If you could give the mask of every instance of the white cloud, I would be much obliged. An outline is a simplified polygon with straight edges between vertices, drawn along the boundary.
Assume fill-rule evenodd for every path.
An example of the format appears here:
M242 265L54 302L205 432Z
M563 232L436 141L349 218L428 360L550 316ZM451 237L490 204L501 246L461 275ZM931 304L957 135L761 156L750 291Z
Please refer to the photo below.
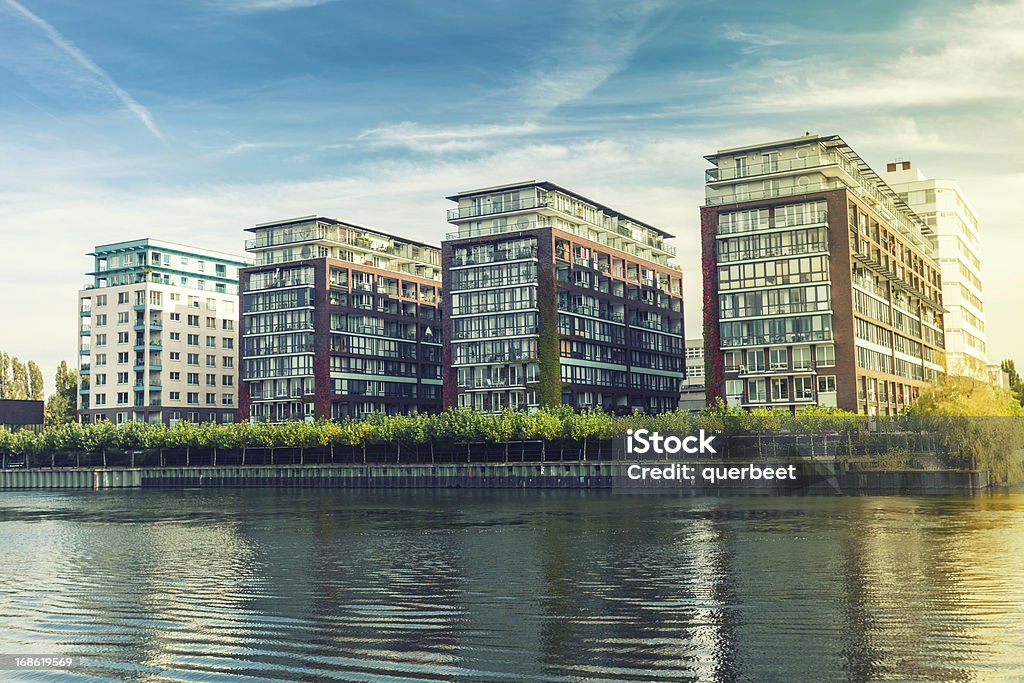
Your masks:
M358 139L373 145L388 147L400 147L420 152L436 153L484 150L499 140L532 135L540 131L542 127L533 123L527 123L507 125L471 125L456 127L430 127L411 122L404 122L399 124L369 129L359 135Z
M850 57L849 48L859 37L840 33L823 37L847 48L791 61L767 61L746 71L744 89L753 93L743 98L737 108L749 111L774 112L809 110L839 112L849 109L906 109L977 102L1014 101L1019 103L1024 97L1024 90L1020 86L1024 65L1024 0L1003 4L980 3L951 17L937 15L915 21L888 34L889 44L873 38L867 59ZM889 46L911 45L894 57Z
M272 11L281 11L311 7L332 3L339 0L216 0L216 6L225 11L242 13L249 12Z
M643 3L628 4L616 12L609 12L607 6L602 3L582 8L590 10L558 42L552 49L538 57L538 63L527 75L513 86L510 92L525 110L534 112L535 117L547 115L570 103L584 99L610 78L624 69L644 41L655 16L666 7L666 2L651 0Z
M119 85L87 55L72 42L65 38L50 24L26 8L15 0L3 0L8 6L41 30L54 46L69 56L80 66L93 75L102 87L116 98L159 140L165 141L165 137L154 121L149 111Z
M785 41L777 37L778 33L772 34L763 32L744 30L732 25L723 27L721 35L722 39L745 44L745 46L742 50L744 54L749 54L757 51L761 49L773 47L785 44Z

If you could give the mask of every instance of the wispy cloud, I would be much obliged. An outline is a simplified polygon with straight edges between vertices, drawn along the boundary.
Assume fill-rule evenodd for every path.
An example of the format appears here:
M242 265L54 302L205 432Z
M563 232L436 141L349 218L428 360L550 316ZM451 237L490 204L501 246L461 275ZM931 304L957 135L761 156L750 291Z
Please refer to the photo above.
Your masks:
M508 125L474 125L458 127L430 127L411 122L404 122L399 124L369 129L360 134L357 138L370 144L389 147L403 147L411 150L431 153L460 152L482 150L494 144L495 140L526 136L537 133L541 127L534 123L528 123Z
M721 35L722 38L729 41L741 43L745 45L742 49L743 54L749 54L762 49L773 47L785 44L785 41L767 33L744 30L732 25L723 27Z
M1005 4L979 3L952 16L934 16L912 22L891 35L899 44L911 46L895 56L887 49L872 50L878 57L868 60L854 59L840 50L831 57L824 55L789 61L765 60L759 69L748 69L749 83L765 83L766 87L744 99L741 106L749 110L772 111L870 109L952 105L986 101L1024 99L1024 91L1020 86L1020 75L1024 70L1024 0L1016 0ZM850 36L836 34L833 38L837 46L847 45Z
M318 6L338 1L339 0L217 0L216 6L226 11L243 13L248 12L281 11Z
M50 24L15 0L3 0L7 5L41 30L53 45L65 53L83 68L92 74L101 85L114 96L156 137L163 142L167 141L164 134L157 126L148 110L118 84L86 54L72 42L64 37Z
M661 0L649 0L628 5L617 11L610 12L605 4L599 3L587 8L591 16L582 16L576 28L571 28L549 52L539 56L538 66L515 86L515 95L521 104L533 109L538 117L547 115L570 103L585 99L613 76L625 69L636 52L643 44L654 18L666 8L667 3Z

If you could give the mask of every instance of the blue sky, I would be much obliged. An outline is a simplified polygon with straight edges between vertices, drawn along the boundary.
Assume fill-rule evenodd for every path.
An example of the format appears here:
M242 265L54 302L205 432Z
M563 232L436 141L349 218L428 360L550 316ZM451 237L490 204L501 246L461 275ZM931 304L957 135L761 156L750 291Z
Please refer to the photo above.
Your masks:
M8 247L0 252L0 283L7 294L0 302L0 347L40 362L48 376L60 358L75 359L75 292L84 282L93 244L148 235L240 253L247 224L316 212L437 243L446 231L444 195L466 188L531 178L552 180L676 233L689 296L689 329L700 328L697 211L703 196L703 155L724 147L811 132L840 134L875 167L897 158L910 159L928 175L957 178L983 220L990 348L993 359L1020 355L1019 264L1024 238L1016 227L1024 148L1024 2L703 2L571 0L559 3L362 0L201 0L194 2L73 2L65 0L0 0L0 230Z

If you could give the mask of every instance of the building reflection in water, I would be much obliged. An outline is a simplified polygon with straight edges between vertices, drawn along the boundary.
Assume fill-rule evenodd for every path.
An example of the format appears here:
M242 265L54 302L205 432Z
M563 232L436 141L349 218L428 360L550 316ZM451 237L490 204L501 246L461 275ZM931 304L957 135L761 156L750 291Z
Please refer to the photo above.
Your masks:
M1024 546L1024 495L965 498L818 498L626 496L592 492L402 491L149 491L8 495L0 505L0 649L89 655L93 664L83 672L99 679L203 680L208 677L290 680L696 681L722 683L740 680L1023 680Z

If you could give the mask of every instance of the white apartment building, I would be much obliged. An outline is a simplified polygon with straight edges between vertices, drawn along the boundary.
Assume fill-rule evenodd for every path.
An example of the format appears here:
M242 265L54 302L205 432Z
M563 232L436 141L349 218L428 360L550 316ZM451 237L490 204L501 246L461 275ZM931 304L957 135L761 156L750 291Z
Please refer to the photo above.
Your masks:
M696 412L706 408L704 338L685 339L685 367L686 375L681 386L681 392L680 409Z
M238 271L244 261L232 255L151 239L141 239L98 246L89 254L94 260L91 282L79 291L79 377L78 418L85 424L106 419L119 424L131 421L173 424L183 419L192 422L234 422L237 410L238 364Z
M984 310L983 283L980 256L980 229L977 217L955 180L928 178L908 161L888 163L883 178L934 231L937 241L937 259L941 268L943 299L947 312L944 319L948 374L965 375L984 381L989 381L987 343Z

